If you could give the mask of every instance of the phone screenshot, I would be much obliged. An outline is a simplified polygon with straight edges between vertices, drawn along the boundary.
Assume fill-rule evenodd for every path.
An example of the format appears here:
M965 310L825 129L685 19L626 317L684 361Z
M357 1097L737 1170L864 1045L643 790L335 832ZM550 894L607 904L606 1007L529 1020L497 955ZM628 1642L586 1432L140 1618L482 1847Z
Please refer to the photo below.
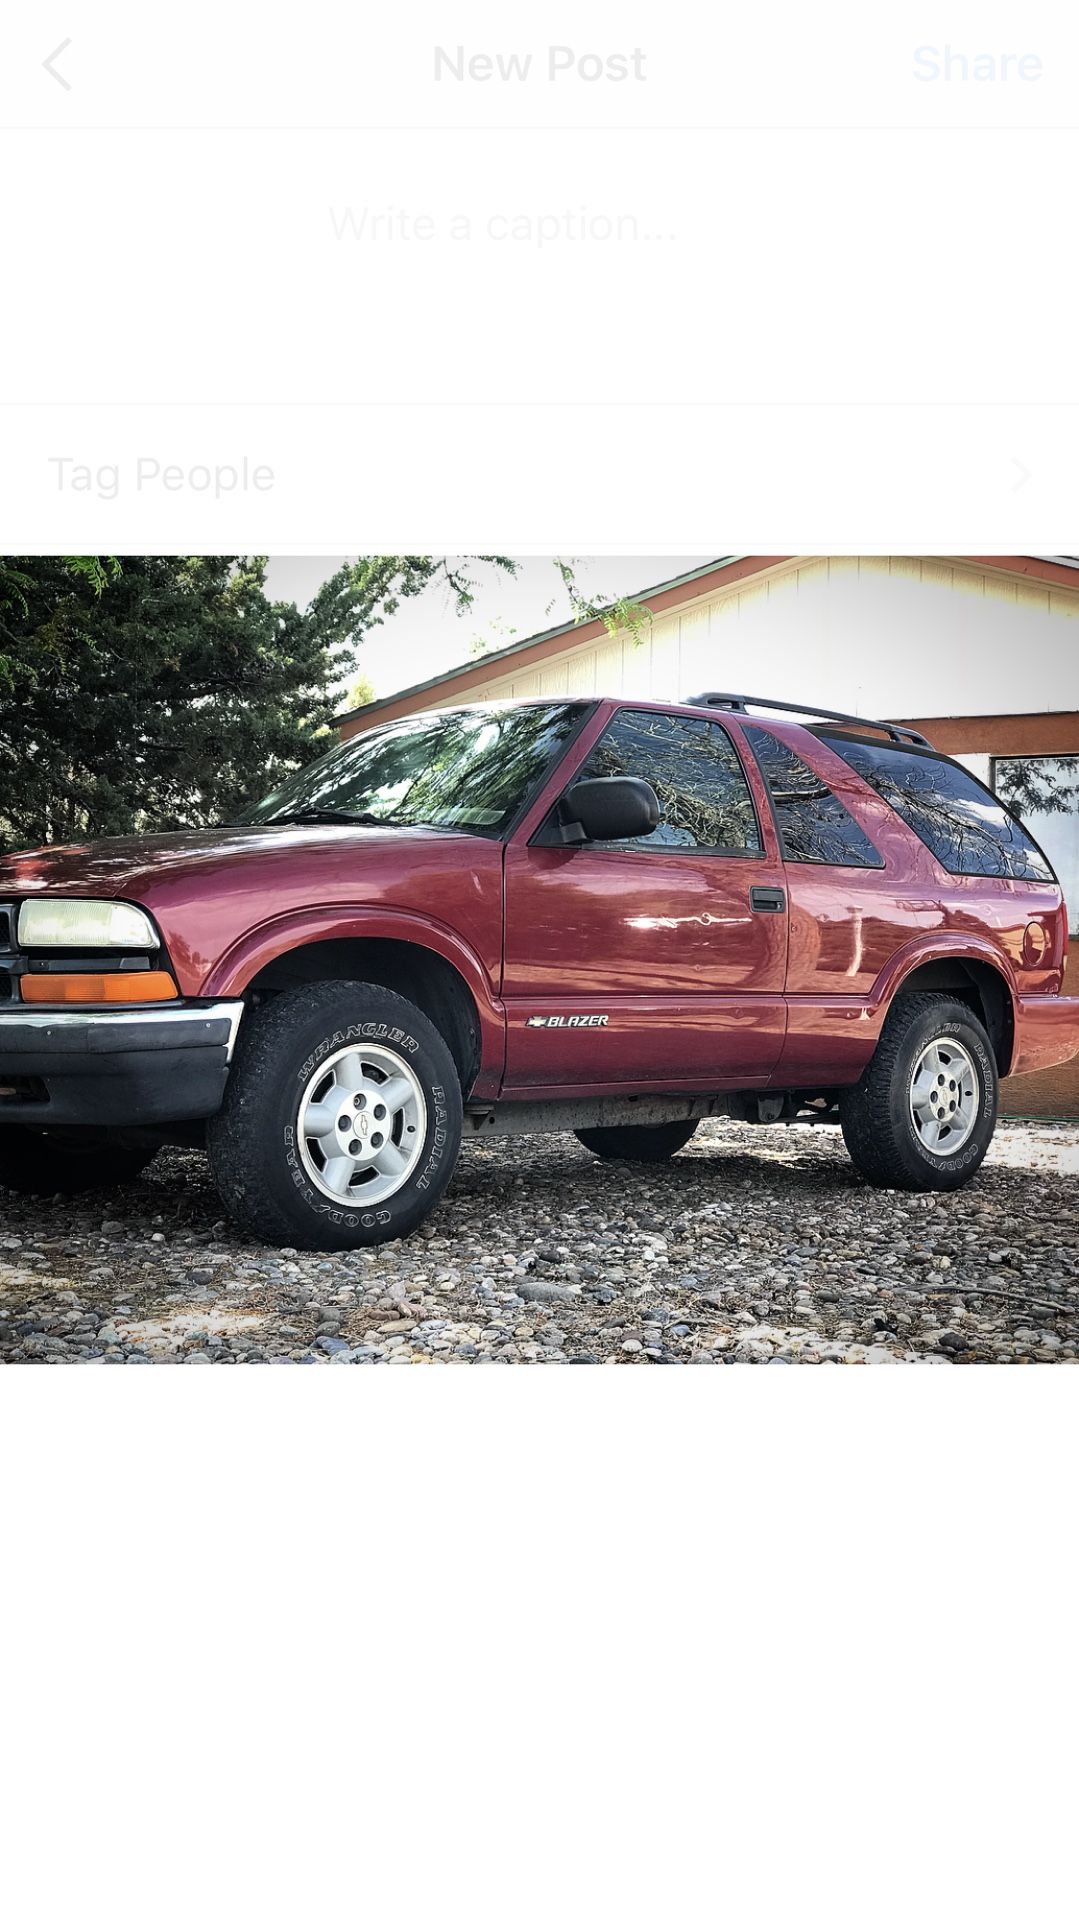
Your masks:
M732 8L256 5L86 0L13 12L0 25L0 143L7 181L0 431L0 1346L13 1520L8 1644L27 1653L9 1756L19 1914L350 1911L360 1888L386 1914L703 1913L718 1878L743 1914L856 1913L1060 1911L1047 1816L1062 1812L1063 1528L1079 1335L1079 526L1074 282L1079 23L1060 5Z

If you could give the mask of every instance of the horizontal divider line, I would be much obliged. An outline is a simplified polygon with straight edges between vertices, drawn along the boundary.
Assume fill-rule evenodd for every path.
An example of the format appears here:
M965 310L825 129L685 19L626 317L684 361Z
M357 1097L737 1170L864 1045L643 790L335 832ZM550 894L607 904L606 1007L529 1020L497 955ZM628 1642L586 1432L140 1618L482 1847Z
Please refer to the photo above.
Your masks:
M925 399L863 398L798 400L775 398L748 399L742 398L643 399L491 398L467 396L456 399L379 398L287 399L269 398L205 399L196 397L156 399L136 398L55 399L0 398L0 408L104 408L255 409L420 409L478 408L551 410L564 407L613 409L624 413L643 408L788 410L881 409L912 411L923 408L1022 408L1054 410L1079 406L1079 393L1075 398L1033 399L1011 398Z
M755 123L751 125L726 125L718 123L576 123L513 123L397 123L378 125L298 123L216 124L153 123L149 124L61 123L36 123L0 126L0 133L182 133L419 134L489 133L622 134L637 136L643 133L678 134L717 133L721 134L832 133L844 134L933 133L1079 133L1079 123L1037 124L1011 123L976 124L944 123L924 126L908 123L837 124L827 123Z

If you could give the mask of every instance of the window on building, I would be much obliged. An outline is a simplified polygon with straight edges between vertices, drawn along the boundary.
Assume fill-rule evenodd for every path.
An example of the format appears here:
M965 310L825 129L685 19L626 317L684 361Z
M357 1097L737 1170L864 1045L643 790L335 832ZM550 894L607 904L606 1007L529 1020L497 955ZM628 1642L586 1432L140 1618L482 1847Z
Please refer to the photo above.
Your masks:
M824 781L795 751L764 727L747 725L745 730L771 795L785 861L791 862L878 868L885 863L863 830Z
M820 729L821 736L909 825L945 869L954 874L1047 881L1054 877L1045 857L1020 822L972 774L954 762L924 750L894 746Z
M992 763L990 781L1000 800L1022 819L1051 862L1066 898L1070 924L1079 931L1079 756L997 757Z
M633 776L650 782L663 808L660 824L651 834L627 841L604 842L604 846L667 852L681 850L733 855L760 854L762 842L748 782L732 740L723 726L710 720L683 718L648 711L622 710L610 723L576 777Z

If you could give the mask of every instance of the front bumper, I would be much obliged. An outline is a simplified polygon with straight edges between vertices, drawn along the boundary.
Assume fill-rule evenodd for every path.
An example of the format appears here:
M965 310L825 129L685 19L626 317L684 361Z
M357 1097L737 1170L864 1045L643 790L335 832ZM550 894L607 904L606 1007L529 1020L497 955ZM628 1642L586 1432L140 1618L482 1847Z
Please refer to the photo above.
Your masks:
M0 1011L0 1124L92 1125L120 1128L205 1118L219 1111L244 1003L236 1001L177 1002L170 1006L107 1010L51 1011L22 1008Z

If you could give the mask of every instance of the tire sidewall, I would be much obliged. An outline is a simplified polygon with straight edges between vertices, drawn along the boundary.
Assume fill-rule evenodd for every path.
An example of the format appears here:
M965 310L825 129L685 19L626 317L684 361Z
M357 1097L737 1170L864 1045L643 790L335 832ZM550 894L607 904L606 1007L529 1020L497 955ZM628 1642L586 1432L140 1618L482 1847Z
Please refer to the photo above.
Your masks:
M997 1071L984 1030L973 1020L950 1012L942 1017L928 1011L913 1023L904 1038L900 1057L903 1068L896 1072L890 1094L891 1122L902 1159L919 1186L947 1190L964 1184L980 1166L993 1136L997 1116L998 1096ZM910 1108L910 1092L915 1063L930 1040L950 1038L960 1042L973 1060L979 1084L979 1112L970 1138L956 1154L944 1157L934 1155L920 1142Z
M282 1060L282 1082L267 1130L268 1167L282 1210L301 1234L305 1230L357 1246L405 1235L433 1208L453 1173L461 1138L461 1095L449 1055L440 1059L422 1031L404 1012L400 1020L377 1017L346 1021L310 1016L297 1033L290 1057ZM427 1109L427 1135L420 1165L397 1192L370 1207L337 1205L316 1187L304 1167L296 1131L301 1098L324 1061L343 1048L366 1042L399 1054L421 1082Z

